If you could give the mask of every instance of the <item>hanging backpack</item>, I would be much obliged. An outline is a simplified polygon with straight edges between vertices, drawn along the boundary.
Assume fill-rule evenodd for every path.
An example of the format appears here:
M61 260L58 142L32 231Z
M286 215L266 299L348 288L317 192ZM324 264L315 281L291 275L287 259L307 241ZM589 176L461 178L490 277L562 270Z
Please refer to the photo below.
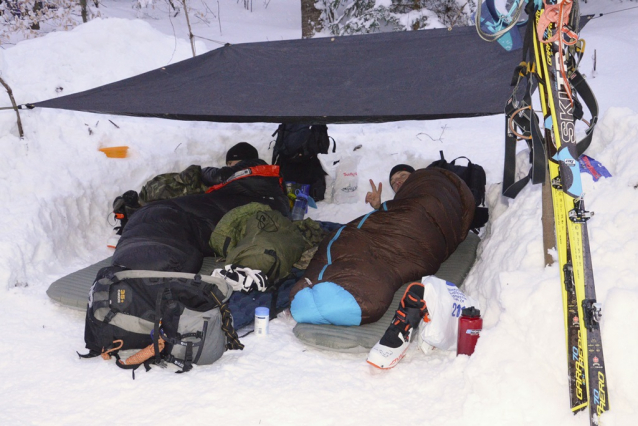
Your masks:
M317 201L323 200L326 188L325 177L326 173L323 169L316 154L327 154L330 146L330 138L325 125L291 124L279 124L278 129L271 135L276 137L271 164L280 166L280 170L284 181L310 185L310 196ZM333 151L334 153L336 149L336 142Z
M480 165L473 163L466 157L458 157L450 162L447 162L444 157L443 151L440 151L441 159L430 164L427 168L434 167L442 168L453 172L457 175L467 184L475 199L475 211L474 218L470 227L475 233L478 233L478 229L484 226L487 222L489 218L489 214L488 209L485 205L486 177L485 171ZM466 166L456 164L456 160L463 158L468 161Z
M80 357L87 358L101 356L105 359L116 358L116 363L120 368L136 370L141 364L149 371L151 364L171 363L178 366L182 372L189 371L195 365L211 364L222 356L226 349L243 349L232 324L232 317L226 303L233 291L223 279L186 273L126 270L118 267L106 267L99 271L97 278L90 290L85 322L85 343L89 353ZM137 349L141 351L123 361L118 354L120 350Z

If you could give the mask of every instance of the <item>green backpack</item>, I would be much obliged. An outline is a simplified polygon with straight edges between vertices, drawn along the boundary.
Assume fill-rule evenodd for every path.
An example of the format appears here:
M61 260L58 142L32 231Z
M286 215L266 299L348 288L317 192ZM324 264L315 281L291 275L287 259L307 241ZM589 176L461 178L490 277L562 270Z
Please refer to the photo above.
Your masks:
M226 263L260 270L267 276L270 281L275 281L288 275L296 262L300 259L302 254L307 248L307 243L297 226L279 212L259 203L250 204L236 208L227 213L220 221L211 236L210 245L217 254L226 258Z

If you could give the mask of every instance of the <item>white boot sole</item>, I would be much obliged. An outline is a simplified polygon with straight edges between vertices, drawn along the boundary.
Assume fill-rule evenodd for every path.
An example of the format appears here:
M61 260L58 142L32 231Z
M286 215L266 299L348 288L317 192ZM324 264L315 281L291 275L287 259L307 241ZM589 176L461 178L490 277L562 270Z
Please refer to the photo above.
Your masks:
M410 345L410 339L413 330L410 330L408 340L399 347L397 348L390 348L380 344L380 341L372 348L366 362L379 369L390 369L396 366L401 361Z

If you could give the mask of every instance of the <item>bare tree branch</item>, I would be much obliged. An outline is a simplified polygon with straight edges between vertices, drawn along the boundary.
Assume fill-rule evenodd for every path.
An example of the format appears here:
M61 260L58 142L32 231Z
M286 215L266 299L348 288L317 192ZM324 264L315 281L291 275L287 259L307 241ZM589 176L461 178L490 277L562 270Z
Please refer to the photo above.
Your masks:
M421 140L421 138L419 138L419 135L425 135L429 137L432 141L436 141L443 142L442 138L445 131L447 127L447 125L445 125L441 127L442 131L438 139L436 139L432 138L429 134L425 133L426 132L419 133L416 135L419 140Z
M186 20L189 32L189 38L191 45L193 56L195 58L196 54L194 43L194 37L191 26L188 12L188 8L186 2L186 0L182 0L182 3L184 7L185 17L186 15Z
M220 36L222 36L221 18L220 11L219 1L217 1L218 11L218 15L217 13L219 25L220 31Z
M20 139L24 138L24 134L22 126L21 119L19 114L19 110L14 98L12 91L8 84L0 77L0 84L2 84L5 88L10 98L13 108L16 112L17 118L17 122L19 134Z

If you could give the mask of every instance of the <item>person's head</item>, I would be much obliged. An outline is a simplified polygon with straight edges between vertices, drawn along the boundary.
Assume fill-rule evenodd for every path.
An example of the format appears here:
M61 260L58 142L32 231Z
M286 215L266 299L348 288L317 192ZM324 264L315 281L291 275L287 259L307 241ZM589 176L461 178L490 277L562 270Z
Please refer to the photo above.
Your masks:
M240 142L229 149L226 156L226 166L232 166L243 160L250 160L259 158L258 152L256 148L250 144L246 142Z
M404 164L398 164L391 169L389 177L390 184L394 192L396 193L407 179L415 170L414 168L408 165Z

